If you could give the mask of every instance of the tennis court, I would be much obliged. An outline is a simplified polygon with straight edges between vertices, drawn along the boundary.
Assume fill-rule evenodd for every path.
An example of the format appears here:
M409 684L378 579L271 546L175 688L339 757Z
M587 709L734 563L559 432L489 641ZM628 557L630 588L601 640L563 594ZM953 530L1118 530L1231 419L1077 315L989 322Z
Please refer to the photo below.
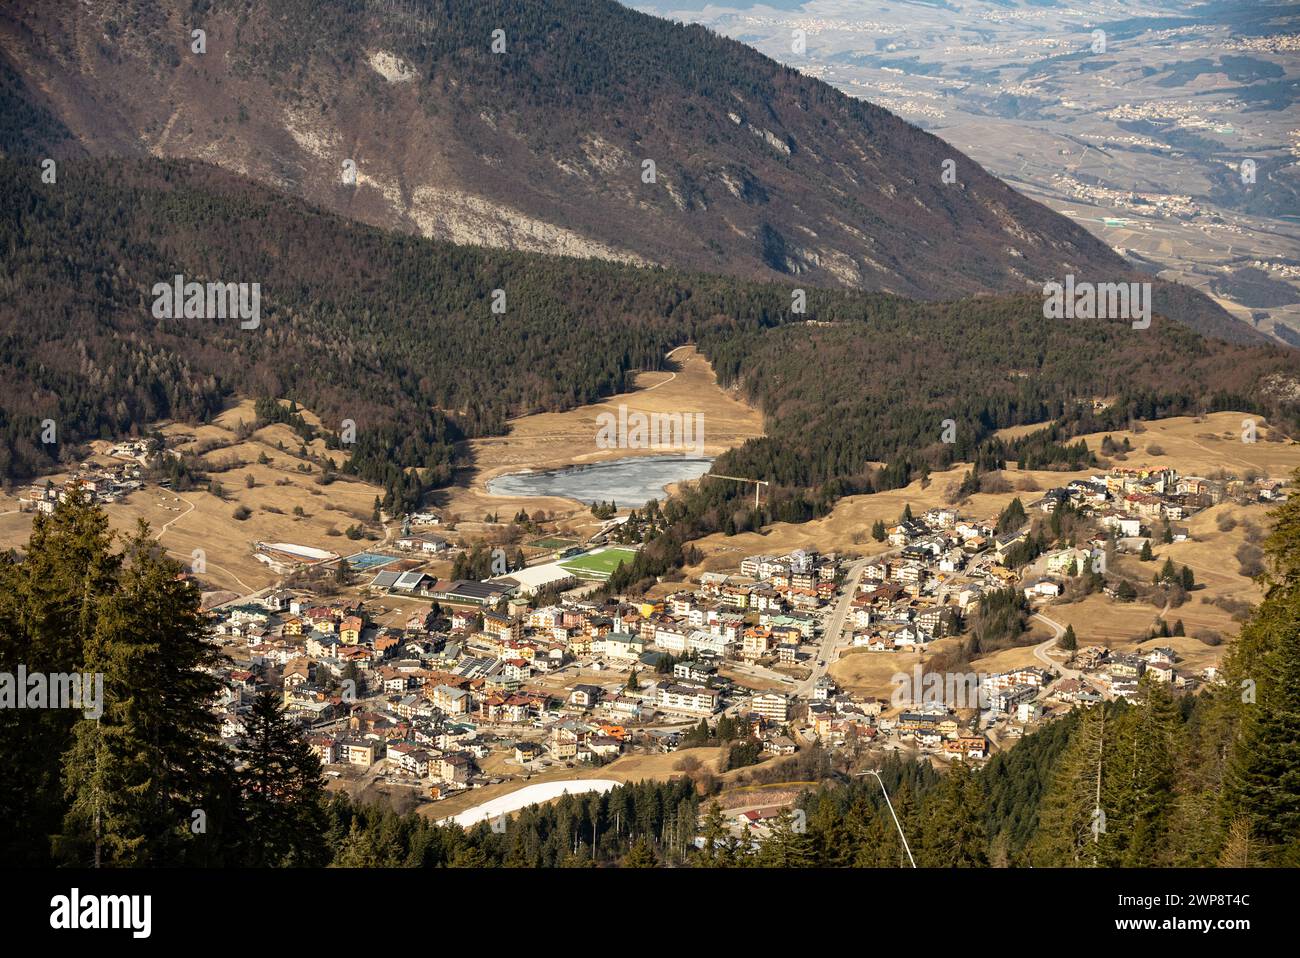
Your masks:
M398 557L374 553L362 552L346 558L350 567L355 571L369 571L397 561Z

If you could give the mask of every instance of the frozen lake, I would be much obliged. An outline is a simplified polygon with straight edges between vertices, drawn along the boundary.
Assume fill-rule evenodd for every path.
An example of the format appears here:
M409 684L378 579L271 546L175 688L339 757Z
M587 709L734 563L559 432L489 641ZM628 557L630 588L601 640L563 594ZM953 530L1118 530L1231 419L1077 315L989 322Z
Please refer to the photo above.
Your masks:
M500 815L510 813L530 805L546 802L566 794L604 793L619 785L618 781L595 779L577 779L533 784L498 797L443 821L451 821L466 828L485 820L489 821Z
M551 496L573 499L586 504L613 501L621 508L641 508L649 499L663 499L667 485L697 478L707 472L713 460L709 458L694 458L677 455L631 457L552 470L514 473L499 476L487 482L487 492L496 495L525 496Z

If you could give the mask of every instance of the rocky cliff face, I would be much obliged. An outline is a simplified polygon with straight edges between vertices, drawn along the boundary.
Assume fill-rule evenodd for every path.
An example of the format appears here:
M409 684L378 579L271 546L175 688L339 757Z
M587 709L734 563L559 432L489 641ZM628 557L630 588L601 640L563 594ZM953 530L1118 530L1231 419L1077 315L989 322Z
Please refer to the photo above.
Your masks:
M1088 232L1015 192L943 142L884 111L779 65L737 42L629 10L608 0L200 0L136 0L94 5L66 0L15 0L0 10L0 47L27 100L54 115L71 135L68 143L98 154L146 154L208 161L364 222L460 242L826 285L845 285L931 299L1021 289L1066 274L1117 277L1129 268ZM1201 297L1188 320L1201 328L1230 322Z

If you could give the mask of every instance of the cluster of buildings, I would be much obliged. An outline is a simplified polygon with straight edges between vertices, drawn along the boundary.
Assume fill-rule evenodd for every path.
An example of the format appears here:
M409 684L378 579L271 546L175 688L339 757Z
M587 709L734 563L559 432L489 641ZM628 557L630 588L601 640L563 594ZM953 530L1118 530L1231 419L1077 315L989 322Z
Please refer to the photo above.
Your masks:
M399 558L359 586L357 598L276 590L257 600L213 612L215 632L234 652L220 703L225 734L235 737L258 689L273 687L326 765L368 770L427 788L434 798L560 763L606 763L629 751L673 751L702 720L714 728L723 717L765 753L786 756L815 741L828 748L909 747L949 759L983 760L998 729L1014 734L1054 710L1135 693L1143 674L1182 688L1197 680L1176 669L1177 655L1165 647L1138 654L1081 648L1063 680L1036 666L978 677L979 704L918 696L895 706L838 689L818 658L829 616L845 629L833 644L870 652L920 651L937 638L959 634L972 607L989 591L1020 587L1031 597L1055 595L1061 579L1081 573L1100 543L1186 534L1176 522L1227 498L1254 501L1285 497L1281 484L1187 477L1162 469L1118 469L1047 491L1027 505L1024 527L998 534L995 520L970 520L951 508L936 508L886 529L889 551L864 562L850 594L845 592L846 559L812 550L744 557L734 573L710 572L660 598L596 600L580 589L538 603L520 582L503 575L483 581L439 580L421 569L422 557ZM1035 511L1047 517L1068 504L1107 532L1105 537L1037 558L1027 574L1010 567L1009 553L1028 536ZM418 600L404 622L387 612L374 622L368 604L394 597ZM442 551L440 539L406 534L404 552Z
M19 498L19 511L52 514L58 503L67 499L75 489L79 489L83 498L92 503L111 503L119 501L144 485L142 467L137 462L125 462L99 467L86 467L71 475L59 487L48 481L30 486Z
M440 582L416 570L379 573L358 592L375 597L403 594L431 600L402 623L381 625L371 619L366 599L275 590L256 601L215 610L214 631L237 665L224 672L223 731L233 739L259 688L274 688L325 764L370 769L384 760L384 773L427 786L435 797L554 763L606 762L629 750L671 751L701 719L714 723L724 714L771 755L795 753L797 725L804 740L835 744L875 739L881 702L855 700L823 675L802 698L786 688L772 689L773 679L792 683L800 663L807 663L842 574L839 557L803 551L786 556L749 556L739 575L703 574L695 590L634 602L564 599L538 606L501 580ZM749 687L744 667L768 678Z

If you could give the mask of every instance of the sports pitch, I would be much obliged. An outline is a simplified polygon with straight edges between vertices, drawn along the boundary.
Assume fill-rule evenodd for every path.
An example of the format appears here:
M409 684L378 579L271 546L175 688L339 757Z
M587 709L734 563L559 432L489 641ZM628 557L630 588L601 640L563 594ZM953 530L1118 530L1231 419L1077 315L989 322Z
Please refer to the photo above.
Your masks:
M576 538L556 537L546 537L537 539L527 543L528 546L535 548L551 550L557 550L579 545L581 540Z
M560 565L582 578L607 579L617 568L621 561L631 564L636 554L636 550L618 547L609 547L596 552L589 553L561 562Z

